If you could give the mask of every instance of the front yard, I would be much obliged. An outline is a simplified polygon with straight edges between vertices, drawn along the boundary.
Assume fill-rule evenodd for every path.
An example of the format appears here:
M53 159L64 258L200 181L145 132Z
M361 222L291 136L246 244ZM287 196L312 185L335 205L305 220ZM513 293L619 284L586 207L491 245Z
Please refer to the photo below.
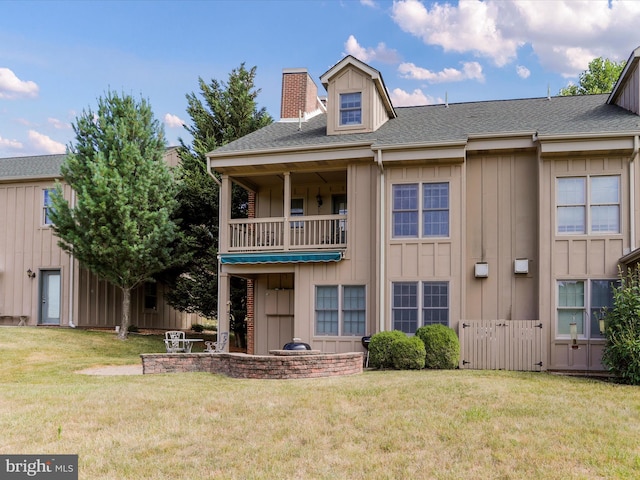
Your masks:
M203 373L118 376L92 376L75 372L95 366L140 364L139 353L164 351L161 336L133 335L125 343L116 339L114 333L50 328L8 327L0 329L0 454L78 454L80 479L311 479L508 479L640 478L640 389L601 381L533 373L482 371L369 371L357 376L306 380L241 380Z

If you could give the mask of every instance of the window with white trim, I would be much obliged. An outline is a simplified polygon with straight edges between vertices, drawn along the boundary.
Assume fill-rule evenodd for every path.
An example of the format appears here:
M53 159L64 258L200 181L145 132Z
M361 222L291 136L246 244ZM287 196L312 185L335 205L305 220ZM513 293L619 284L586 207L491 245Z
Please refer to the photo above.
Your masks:
M340 94L340 126L349 125L358 125L362 124L362 100L361 102L362 92L356 92L352 93L346 93Z
M435 183L422 183L422 195L418 195L420 184L398 184L392 186L392 234L394 238L410 237L414 238L419 236L426 237L449 237L449 184L445 181Z
M43 208L42 225L52 225L53 223L50 217L50 213L52 208L53 208L52 204L52 200L51 196L55 189L43 189Z
M425 281L423 282L392 282L392 328L413 335L420 326L435 324L449 325L449 284L445 281ZM420 324L419 323L419 312L422 312ZM421 295L417 292L422 285Z
M333 285L331 286L316 286L315 301L315 312L316 316L315 329L315 335L350 336L362 336L366 334L366 298L365 285Z
M564 177L557 179L557 234L563 234L605 234L620 233L620 176Z
M600 331L599 320L603 317L604 311L613 307L613 291L619 284L619 280L605 279L596 279L592 280L563 280L557 282L557 337L562 338L570 338L570 324L575 323L579 338L585 339L590 338L604 338Z
M304 216L304 198L292 198L290 205L290 213L291 217L300 216ZM290 226L296 228L300 228L304 226L304 221L291 221Z

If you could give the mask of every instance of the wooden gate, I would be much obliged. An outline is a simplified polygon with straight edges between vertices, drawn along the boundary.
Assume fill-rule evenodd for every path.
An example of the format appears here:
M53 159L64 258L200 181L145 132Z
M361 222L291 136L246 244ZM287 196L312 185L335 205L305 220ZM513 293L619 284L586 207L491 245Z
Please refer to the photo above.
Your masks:
M461 321L460 326L461 358L461 368L473 369L532 371L546 370L546 345L543 324L538 320L482 320L480 321Z

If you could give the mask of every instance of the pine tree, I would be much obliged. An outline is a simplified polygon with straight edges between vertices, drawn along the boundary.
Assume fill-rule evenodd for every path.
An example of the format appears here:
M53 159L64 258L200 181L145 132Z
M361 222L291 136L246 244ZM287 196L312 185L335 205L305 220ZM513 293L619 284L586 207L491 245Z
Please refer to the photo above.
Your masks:
M247 70L244 63L231 71L227 84L214 79L208 84L199 77L199 94L191 93L186 95L188 105L187 112L191 118L192 126L184 126L192 137L192 143L188 146L181 138L179 151L181 162L178 171L180 186L178 197L180 206L176 215L181 221L180 226L185 236L192 260L183 267L165 272L161 278L173 287L167 299L175 308L213 318L217 313L217 259L218 237L218 184L208 173L206 167L206 154L228 143L267 125L273 121L264 108L258 109L256 100L260 90L254 87L256 67ZM247 191L235 186L233 194L233 205L232 218L246 218ZM244 317L243 313L245 292L243 286L232 287L232 301L235 317L239 323Z
M72 205L64 199L60 183L56 184L51 215L54 231L59 238L59 245L77 259L83 267L122 290L122 315L119 338L125 339L130 325L130 291L146 281L152 280L155 274L184 259L173 248L180 233L172 217L177 205L175 198L176 183L164 160L165 140L163 129L155 118L147 101L136 102L132 97L108 92L105 97L99 98L97 111L85 110L73 126L76 142L69 145L66 158L61 169L64 181L73 188L75 199Z

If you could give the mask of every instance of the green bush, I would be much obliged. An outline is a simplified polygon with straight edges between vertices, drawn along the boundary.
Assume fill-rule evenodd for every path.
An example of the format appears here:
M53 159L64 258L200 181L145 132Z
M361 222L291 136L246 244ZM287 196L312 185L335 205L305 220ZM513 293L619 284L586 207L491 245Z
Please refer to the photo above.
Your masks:
M425 347L425 368L436 369L454 369L458 367L460 356L460 345L459 340L454 330L441 324L435 324L421 327L416 332L416 336L421 339Z
M196 323L197 324L192 324L191 329L192 331L197 332L203 332L204 330L204 325Z
M129 325L127 329L128 332L131 333L137 333L139 332L139 328L135 325Z
M424 344L420 338L416 337L409 337L405 336L404 338L399 338L393 341L390 346L390 353L393 363L393 368L400 370L405 370L409 369L418 370L423 369L425 365L425 359L426 353Z
M400 339L407 338L403 332L396 330L392 331L386 331L377 333L372 336L369 345L369 366L373 368L385 369L386 368L394 368L394 363L391 354L391 345L395 340Z
M640 385L640 277L636 270L627 276L621 277L621 285L613 291L614 305L612 309L605 312L605 330L604 335L606 339L602 360L603 364L613 373L620 382L635 385Z

